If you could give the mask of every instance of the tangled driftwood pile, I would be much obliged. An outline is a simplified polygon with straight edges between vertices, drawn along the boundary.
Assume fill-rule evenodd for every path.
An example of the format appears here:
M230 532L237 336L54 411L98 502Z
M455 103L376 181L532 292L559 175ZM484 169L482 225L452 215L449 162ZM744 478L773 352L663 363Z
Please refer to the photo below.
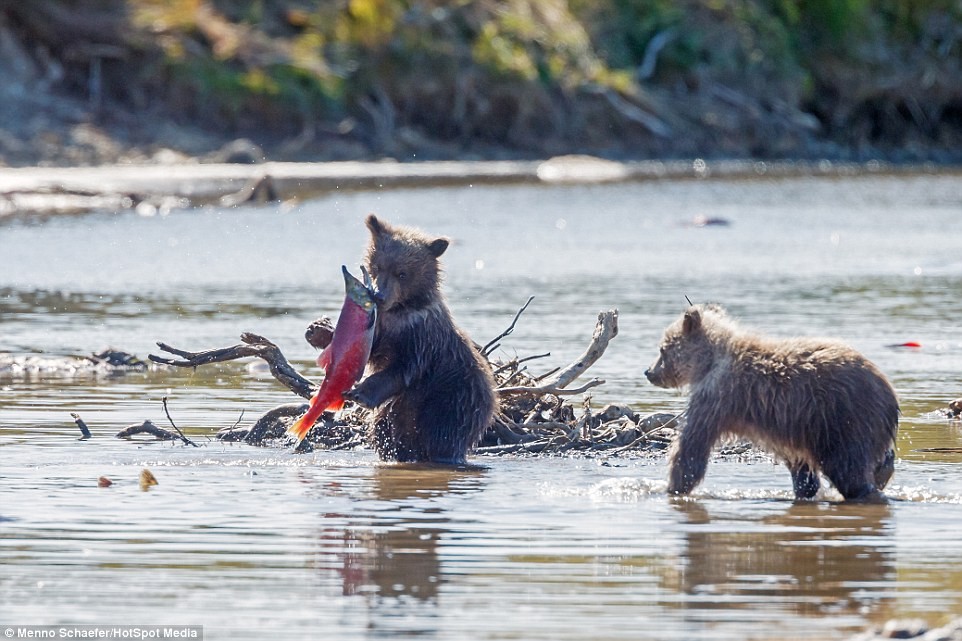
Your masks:
M490 361L499 391L499 411L490 429L484 435L474 453L484 455L553 455L602 453L607 456L648 453L666 449L683 423L683 416L664 413L639 415L626 405L609 404L595 410L587 391L605 382L594 378L578 387L569 386L603 355L609 343L618 333L616 309L600 313L588 349L570 365L538 375L529 369L532 362L551 355L543 354L500 360L490 357L512 331L530 301L518 312L508 329L479 350ZM251 357L266 361L274 378L304 400L275 406L250 424L243 424L243 407L237 423L216 433L217 440L240 441L253 445L288 446L293 442L285 433L287 428L307 410L307 403L318 387L298 373L273 342L257 334L243 333L239 345L191 353L159 342L160 349L179 358L152 355L148 358L155 363L181 367L193 367ZM147 364L129 353L108 349L90 356L54 358L30 356L22 357L0 354L0 377L71 376L79 372L116 375L147 369ZM339 414L325 413L301 445L301 449L351 450L368 447L369 410L349 403ZM164 398L164 411L173 430L159 426L150 419L124 427L115 436L128 439L145 434L158 440L179 441L187 445L197 446L174 424ZM304 338L316 348L329 344L334 324L325 316L310 324ZM931 413L953 421L962 420L962 397ZM722 453L743 456L752 448L746 442L738 442L722 448ZM72 415L85 440L92 436L80 415ZM583 394L578 404L569 401L571 396ZM936 448L923 451L954 451L958 448Z
M670 414L655 414L642 418L626 406L608 405L596 411L591 406L590 396L583 396L580 412L568 401L569 397L582 394L605 382L595 378L577 387L571 387L604 353L609 343L618 333L617 310L600 312L590 343L584 353L568 366L535 376L529 369L530 362L550 354L513 358L507 361L491 360L491 355L512 332L519 318L530 303L530 298L506 330L478 350L491 362L499 393L499 412L493 425L484 436L476 451L480 454L537 454L602 451L614 453L665 449L677 429L677 417ZM310 399L317 386L296 372L275 344L260 335L244 333L239 344L225 348L192 352L157 343L161 350L178 358L150 355L152 361L178 367L193 367L253 356L266 360L274 377L302 399ZM338 414L326 413L301 445L302 449L353 449L367 446L368 411L350 404ZM250 444L283 444L289 441L284 431L308 408L304 402L285 404L271 409L250 425L236 426L219 431L217 438L228 441L243 441ZM322 318L311 324L304 337L314 346L328 342L332 328L330 319Z
M605 352L610 341L618 335L618 310L600 312L590 343L582 355L567 366L536 375L530 368L533 362L546 357L551 353L495 360L491 356L508 336L532 300L528 300L506 330L478 350L490 361L499 394L499 411L474 453L484 455L548 455L572 453L618 455L652 452L666 449L682 425L684 416L662 413L640 415L624 404L611 404L595 409L587 392L605 381L594 378L576 387L571 387ZM167 366L194 367L252 357L266 361L274 378L303 400L279 405L248 424L243 424L243 407L237 423L216 433L217 440L240 441L253 445L288 446L294 441L286 435L286 429L307 410L308 403L318 386L297 372L274 342L249 332L241 334L241 343L229 347L192 352L157 343L161 350L176 357L149 355L149 361ZM99 374L117 375L146 370L149 364L126 352L108 349L88 356L62 357L0 355L0 379ZM349 403L339 413L324 413L299 449L353 450L368 447L369 410ZM197 446L173 422L164 399L164 410L172 429L166 429L149 420L123 427L115 436L128 439L140 435ZM333 334L333 323L325 316L309 324L304 337L314 348L328 345ZM962 419L962 397L931 413L954 422ZM751 447L740 442L724 447L721 452L742 456ZM92 437L89 429L78 414L71 414L85 439ZM922 451L957 451L957 448L935 448ZM569 397L583 395L573 404Z

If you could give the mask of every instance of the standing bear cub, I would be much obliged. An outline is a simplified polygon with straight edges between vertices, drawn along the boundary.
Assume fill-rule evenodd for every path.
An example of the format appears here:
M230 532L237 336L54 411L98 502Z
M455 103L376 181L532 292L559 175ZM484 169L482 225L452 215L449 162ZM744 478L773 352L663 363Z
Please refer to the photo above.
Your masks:
M476 444L493 419L496 399L491 371L469 339L455 324L441 294L439 258L449 246L446 238L433 238L413 229L391 226L371 215L365 221L371 235L366 257L366 266L376 285L378 311L367 377L344 397L375 410L372 440L381 459L412 462L464 463L468 450Z
M899 405L894 390L881 372L859 353L838 341L806 338L771 340L742 331L718 305L694 305L666 330L656 362L644 373L653 384L665 388L691 387L686 423L671 450L669 494L687 494L703 479L713 446L724 436L744 437L784 460L791 473L797 498L812 498L819 489L818 471L823 473L846 499L877 499L894 471L894 443L898 425Z

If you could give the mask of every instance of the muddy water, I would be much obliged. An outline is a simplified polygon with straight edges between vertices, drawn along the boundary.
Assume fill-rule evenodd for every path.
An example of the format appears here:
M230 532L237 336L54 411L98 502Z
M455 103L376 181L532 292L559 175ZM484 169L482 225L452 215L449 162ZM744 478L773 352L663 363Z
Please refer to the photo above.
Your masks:
M962 394L962 258L962 179L942 176L673 181L590 187L474 187L353 193L271 207L181 212L152 217L96 215L0 225L0 352L77 354L112 345L144 356L158 339L191 349L227 345L246 329L272 337L302 370L314 376L313 352L300 338L307 323L321 313L336 315L343 293L338 267L357 264L365 238L361 217L369 211L453 238L446 260L448 301L463 326L481 342L499 333L531 293L536 299L502 347L504 356L552 352L531 367L546 370L574 359L588 341L598 310L618 307L622 331L592 373L607 380L593 402L626 402L638 411L679 411L685 396L649 386L639 374L654 356L661 329L691 300L722 302L746 324L777 335L826 334L842 337L863 351L893 379L903 406L896 472L886 506L845 506L831 490L814 503L793 504L788 473L772 463L719 459L691 500L671 501L665 496L665 463L661 459L472 458L472 469L430 469L379 464L370 452L295 454L207 440L213 431L291 399L269 376L246 364L109 377L0 378L0 623L203 624L207 638L664 639L837 639L892 617L920 616L935 624L962 612L962 426L932 412ZM202 447L113 440L121 426L148 418L162 424L164 395L175 419ZM68 413L82 413L95 437L83 442ZM136 480L143 466L152 469L160 484L142 492ZM695 216L724 217L728 226L693 227ZM111 488L97 488L99 475L115 480ZM912 340L919 348L889 347Z

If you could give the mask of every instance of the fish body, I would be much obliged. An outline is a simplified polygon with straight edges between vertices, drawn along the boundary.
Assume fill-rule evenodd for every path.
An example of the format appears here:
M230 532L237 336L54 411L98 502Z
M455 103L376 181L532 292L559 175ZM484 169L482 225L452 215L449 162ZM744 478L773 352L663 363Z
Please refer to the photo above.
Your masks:
M358 280L342 265L345 283L346 297L336 324L331 342L318 357L317 364L325 370L325 376L320 387L310 402L308 411L287 430L300 443L323 412L342 409L344 402L343 394L351 389L361 377L369 359L373 341L376 310L374 295L370 286ZM365 270L364 277L366 282L371 281Z

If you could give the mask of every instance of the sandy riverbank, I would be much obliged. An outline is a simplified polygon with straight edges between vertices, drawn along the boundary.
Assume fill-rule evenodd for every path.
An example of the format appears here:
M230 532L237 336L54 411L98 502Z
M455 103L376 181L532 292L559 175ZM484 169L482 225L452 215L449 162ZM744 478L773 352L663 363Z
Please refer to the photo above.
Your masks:
M649 161L617 162L586 156L564 156L541 161L493 161L361 162L355 161L316 163L272 162L257 164L131 164L65 168L55 167L0 168L0 217L40 215L94 211L159 210L216 204L224 207L245 203L308 198L333 191L453 185L540 183L594 183L661 179L750 178L801 175L856 175L860 174L956 172L959 168L930 165L901 166L877 162L868 163L727 161Z

